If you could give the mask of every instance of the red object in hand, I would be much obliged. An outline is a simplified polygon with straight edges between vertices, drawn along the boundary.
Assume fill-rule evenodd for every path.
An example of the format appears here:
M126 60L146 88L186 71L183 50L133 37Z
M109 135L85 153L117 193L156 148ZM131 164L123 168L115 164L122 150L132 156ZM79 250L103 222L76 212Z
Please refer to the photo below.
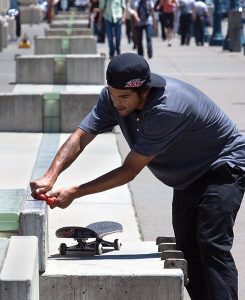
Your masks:
M52 205L56 205L57 201L57 198L55 197L49 197L44 194L40 194L39 197L40 200L46 201L49 206Z

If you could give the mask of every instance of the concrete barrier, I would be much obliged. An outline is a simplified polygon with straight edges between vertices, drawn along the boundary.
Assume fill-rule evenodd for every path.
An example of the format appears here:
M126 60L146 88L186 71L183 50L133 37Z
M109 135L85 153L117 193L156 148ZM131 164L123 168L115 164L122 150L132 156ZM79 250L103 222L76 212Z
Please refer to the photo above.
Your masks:
M39 5L30 5L28 6L20 6L20 16L21 24L39 24L42 20L42 13L41 9Z
M97 47L96 40L94 36L71 36L67 37L56 36L52 37L34 37L34 53L38 55L41 54L97 54Z
M95 104L102 86L94 87L94 91L88 92L84 91L80 88L81 91L76 93L72 92L50 93L43 94L42 92L34 94L24 94L12 93L0 94L0 131L29 132L72 132L80 123L80 122L92 108ZM35 86L33 87L25 87L31 91L35 90ZM54 97L55 94L58 97Z
M87 28L88 26L88 20L67 20L69 21L64 20L60 20L58 21L54 21L50 24L50 28L82 28Z
M30 193L30 189L28 189L28 193L25 204L21 212L20 217L20 234L27 236L36 236L38 239L39 267L39 272L44 272L46 269L47 259L49 251L48 222L48 210L47 205L45 201L37 201L32 198ZM40 145L38 154L31 178L37 178L43 175L51 163L58 149L60 141L59 135L48 134L44 134Z
M123 245L120 251L113 251L104 253L100 256L95 256L84 253L75 254L70 253L68 257L62 258L57 254L57 259L48 260L47 269L40 278L40 300L63 299L82 299L105 300L111 299L124 300L134 299L145 300L153 299L156 300L179 300L183 299L183 271L180 269L164 269L155 248L154 242L123 242Z
M39 298L39 283L38 260L38 241L36 237L31 237L11 236L8 249L0 275L0 296L1 300L17 300L15 299L38 300Z
M7 238L0 238L0 274L4 263L4 262L7 252L9 241L9 239Z
M45 36L68 36L72 35L79 36L93 36L93 32L91 28L54 28L56 29L53 28L49 29L45 29Z
M8 24L5 19L0 16L0 51L8 46Z
M25 197L26 191L23 189L0 189L0 204L1 202L0 209L0 232L18 232L19 228L19 217L22 205L23 205Z
M80 20L85 19L83 20L88 20L89 17L88 14L61 14L60 13L54 16L54 20L72 20L70 19L75 20Z
M104 67L105 57L100 54L93 54L87 55L82 55L30 55L16 56L16 83L27 84L90 84L94 85L99 84L104 84L105 80L105 74Z

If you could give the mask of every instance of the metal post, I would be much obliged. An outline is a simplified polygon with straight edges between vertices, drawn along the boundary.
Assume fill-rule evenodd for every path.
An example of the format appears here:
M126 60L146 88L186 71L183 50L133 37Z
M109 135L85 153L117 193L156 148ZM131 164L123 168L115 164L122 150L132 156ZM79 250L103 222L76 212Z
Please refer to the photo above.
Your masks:
M214 12L213 17L214 15L213 28L213 32L209 42L210 47L211 46L221 46L223 43L224 38L223 37L221 25L221 0L215 0L214 3Z

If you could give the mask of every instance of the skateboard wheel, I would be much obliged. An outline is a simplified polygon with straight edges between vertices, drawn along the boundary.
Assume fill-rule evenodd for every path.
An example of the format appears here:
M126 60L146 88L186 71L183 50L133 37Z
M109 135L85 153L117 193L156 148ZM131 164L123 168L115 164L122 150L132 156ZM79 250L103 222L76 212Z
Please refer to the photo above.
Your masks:
M67 250L67 245L65 243L61 243L59 249L59 251L61 255L65 255Z
M119 239L115 239L114 242L114 249L116 250L120 250L120 249L122 245L121 241Z
M103 248L101 243L97 243L99 244L96 244L96 253L97 255L101 255L103 252Z

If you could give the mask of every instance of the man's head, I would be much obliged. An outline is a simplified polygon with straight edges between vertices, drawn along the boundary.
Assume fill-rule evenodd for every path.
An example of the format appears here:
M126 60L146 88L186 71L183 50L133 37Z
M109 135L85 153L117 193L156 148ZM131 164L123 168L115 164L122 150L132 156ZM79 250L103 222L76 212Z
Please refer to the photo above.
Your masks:
M107 69L106 76L108 87L108 89L115 107L120 115L125 116L137 109L142 110L144 106L150 87L165 87L166 83L162 77L155 74L151 73L149 66L147 62L143 57L133 53L124 53L113 58L110 62Z
M165 87L166 83L164 79L156 74L151 73L150 68L147 62L143 57L133 53L126 53L119 55L112 58L109 64L106 72L106 76L107 84L112 87L118 89L138 89L144 87Z

